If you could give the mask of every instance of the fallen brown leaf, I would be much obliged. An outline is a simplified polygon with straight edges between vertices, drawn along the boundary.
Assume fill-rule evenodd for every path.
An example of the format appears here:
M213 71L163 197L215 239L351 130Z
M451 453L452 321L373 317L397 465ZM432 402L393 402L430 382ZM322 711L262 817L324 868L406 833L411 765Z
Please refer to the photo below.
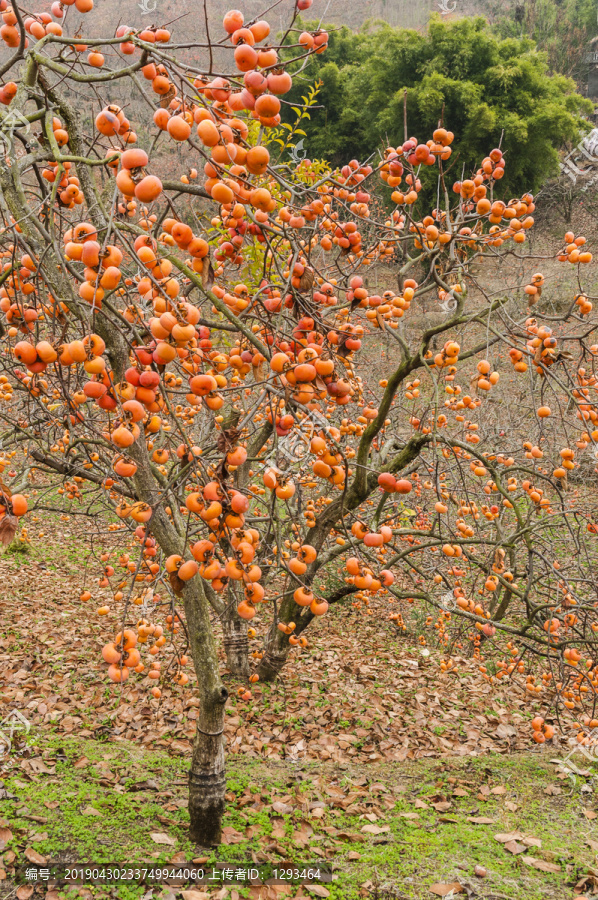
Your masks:
M242 842L245 840L245 836L231 826L227 826L222 829L222 844L233 844Z
M390 826L384 826L380 827L373 824L369 824L364 826L361 830L364 833L372 834L376 835L384 833L390 832Z
M514 855L518 855L526 851L527 847L523 844L520 844L516 841L513 840L506 843L504 845L505 850Z
M559 865L540 859L530 856L522 856L521 861L537 870L549 873L561 873L561 868Z
M31 847L27 847L24 852L24 854L28 861L36 865L40 865L41 866L46 865L47 861L46 858L41 855Z
M541 848L542 844L542 840L537 838L526 836L521 841L528 847L532 846L536 847Z
M433 808L437 811L444 812L451 808L452 804L450 801L441 801L432 803Z
M176 840L170 836L164 833L155 832L149 834L153 842L159 844L163 845L176 846Z
M521 840L524 836L520 831L514 831L514 832L502 834L497 834L493 836L495 840L501 843L506 843L515 840Z
M437 896L444 897L451 894L466 893L464 888L459 882L455 882L451 883L436 883L429 888L429 891Z
M28 898L32 896L34 889L34 885L30 886L21 886L17 889L16 894L17 900L28 900Z
M276 801L271 805L275 812L281 815L289 814L293 812L293 807L288 804L278 801Z

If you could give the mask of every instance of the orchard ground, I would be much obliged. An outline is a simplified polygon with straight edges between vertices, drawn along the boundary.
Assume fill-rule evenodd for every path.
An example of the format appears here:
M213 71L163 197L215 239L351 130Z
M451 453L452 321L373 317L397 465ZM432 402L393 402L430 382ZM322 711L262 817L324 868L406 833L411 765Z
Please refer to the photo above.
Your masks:
M250 701L238 696L247 687L224 674L231 696L227 714L228 790L223 846L207 860L232 863L330 860L338 877L334 883L310 888L196 888L199 897L241 897L426 898L433 886L461 885L460 896L517 900L590 896L597 891L598 803L582 777L573 786L553 760L566 757L567 746L552 743L539 749L531 744L530 718L541 708L515 684L489 685L464 647L452 673L440 671L441 651L419 643L425 632L415 611L405 611L406 633L396 629L384 604L371 605L366 626L349 603L336 605L310 635L310 648L296 657L276 685L253 685ZM187 838L186 779L196 715L193 685L165 687L160 702L150 697L150 680L131 680L121 688L107 683L100 652L104 640L102 620L77 598L97 577L98 562L89 552L89 521L44 511L29 523L28 541L16 541L0 560L2 619L0 658L2 715L18 708L32 724L27 736L16 735L11 754L5 757L0 792L0 838L4 843L0 897L43 896L49 889L14 887L10 869L33 859L122 863L190 860L198 854ZM67 896L149 898L148 886L89 887L49 893L49 900ZM153 897L179 897L177 888L153 888ZM483 879L474 874L476 865L487 871Z

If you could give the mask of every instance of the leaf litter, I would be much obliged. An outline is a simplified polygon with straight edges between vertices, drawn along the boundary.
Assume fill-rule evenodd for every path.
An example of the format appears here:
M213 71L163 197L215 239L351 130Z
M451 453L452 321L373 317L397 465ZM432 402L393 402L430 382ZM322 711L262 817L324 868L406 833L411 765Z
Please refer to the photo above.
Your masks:
M385 619L384 608L371 603L371 618L357 617L350 608L337 607L310 635L310 650L290 659L281 682L273 686L254 685L252 701L231 703L225 730L228 754L272 762L286 760L300 783L302 765L317 761L347 770L425 758L472 757L491 752L506 753L528 748L526 701L516 685L491 685L480 676L477 662L459 660L459 674L441 672L434 655L423 657L411 637L398 636ZM147 681L107 690L99 650L108 637L105 623L88 616L77 597L83 586L81 567L53 567L1 558L0 569L10 628L0 637L0 668L1 698L8 708L20 709L35 728L50 728L57 736L101 739L107 743L129 741L141 747L188 758L198 712L192 677L189 689L164 684L161 702L149 697ZM411 789L405 785L373 782L365 775L354 776L349 784L332 784L326 776L313 777L311 802L296 789L286 795L269 797L267 803L250 792L227 797L239 808L269 809L273 826L260 854L277 861L285 851L289 818L293 818L293 845L335 860L344 844L387 843L395 839L384 819L399 797ZM452 779L444 785L445 793L413 798L412 805L425 815L450 811L455 800L471 797L477 788L477 801L503 801L506 810L516 812L519 804L504 799L509 786ZM561 871L561 865L529 853L542 842L517 831L494 837L525 866L551 875ZM146 777L123 787L108 758L93 765L100 786L118 791L160 791L160 785ZM19 761L19 775L29 781L56 774L56 761L67 759L59 749L52 754L29 755ZM223 844L241 844L261 830L249 823L244 830L225 825ZM359 831L346 831L331 824L326 810L362 818ZM447 881L421 888L442 897L467 892L460 882ZM172 849L178 840L165 831L151 831L147 841ZM37 835L32 831L24 857L41 865L46 859L32 847ZM466 820L479 827L494 825L495 819L472 812ZM328 896L327 888L304 887L296 897ZM400 812L405 828L420 826L417 812ZM184 891L187 900L218 896L209 891ZM0 826L0 850L13 838L9 828ZM85 771L92 765L86 755L74 761L74 769ZM92 818L103 814L89 804L81 813ZM224 657L221 670L230 687L236 683L226 672ZM350 850L348 860L357 862L362 854ZM437 816L438 823L459 821L449 816ZM53 811L59 803L47 801L44 806ZM158 815L159 823L168 826L171 820ZM584 810L587 819L596 817L592 810ZM31 894L21 890L22 900Z

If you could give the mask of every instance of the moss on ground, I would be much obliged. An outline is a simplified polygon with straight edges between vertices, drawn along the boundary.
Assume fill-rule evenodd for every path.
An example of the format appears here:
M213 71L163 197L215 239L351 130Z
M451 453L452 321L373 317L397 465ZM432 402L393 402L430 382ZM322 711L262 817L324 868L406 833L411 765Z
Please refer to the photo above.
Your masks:
M299 864L326 858L333 862L338 878L326 887L334 900L364 897L363 883L377 884L380 898L430 898L429 887L433 882L459 882L476 887L477 897L521 900L572 898L575 883L595 862L595 855L586 842L588 838L598 840L591 813L592 796L556 778L556 768L546 753L537 753L370 765L366 767L309 762L289 763L234 758L229 762L226 825L235 829L237 842L209 855L208 865L217 860L240 864L258 860L292 859ZM0 800L0 817L13 834L5 850L16 852L15 865L26 865L25 849L31 847L50 861L110 863L166 863L178 852L191 861L198 852L187 837L186 782L187 760L141 749L131 743L30 735L24 759L41 760L49 771L32 774L29 765L16 762L2 777L8 798ZM494 835L516 831L541 841L541 847L531 846L521 855L510 855ZM93 896L137 900L148 888L130 885L117 887L92 887ZM559 866L559 873L537 870L524 860L530 857ZM336 805L323 787L329 786L349 799L343 806ZM171 846L156 844L149 834L163 832L174 840ZM488 869L485 880L474 877L475 865ZM324 813L310 803L319 797L326 805ZM376 834L361 830L371 824L383 830ZM274 809L271 802L286 798L285 806ZM471 819L492 819L487 825Z

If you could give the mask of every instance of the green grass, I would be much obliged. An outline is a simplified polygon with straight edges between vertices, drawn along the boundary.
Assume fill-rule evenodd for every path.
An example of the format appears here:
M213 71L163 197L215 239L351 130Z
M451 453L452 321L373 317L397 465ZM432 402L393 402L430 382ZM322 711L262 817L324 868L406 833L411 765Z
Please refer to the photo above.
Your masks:
M245 835L245 839L211 854L208 862L250 863L255 852L262 861L291 860L302 865L324 857L333 863L338 880L326 886L334 900L356 900L365 881L388 886L387 898L428 898L431 883L461 881L476 885L480 897L506 897L510 900L563 900L596 859L584 840L598 837L582 810L591 806L592 795L569 793L568 782L559 782L547 754L537 753L357 766L310 762L291 763L232 758L228 773L228 806L224 824ZM112 743L66 737L30 736L26 756L41 760L55 772L34 774L29 781L16 763L4 777L4 788L16 797L0 801L0 820L14 832L6 850L16 853L15 865L26 865L25 848L32 847L50 861L109 863L165 863L181 851L190 862L199 853L187 837L186 780L188 760L142 750L128 742ZM525 855L561 865L558 875L535 870L507 852L493 835L516 830L542 841L541 848L530 847ZM148 888L131 885L117 888L93 887L94 897L118 896L122 900L137 900ZM356 809L342 809L325 790L330 786L343 792L366 791L352 801ZM150 832L165 832L176 841L173 847L153 843ZM362 831L373 811L377 826L390 828L376 836ZM283 797L294 810L281 816L272 809L272 801ZM314 831L304 846L297 842L297 833L306 821ZM317 818L307 803L320 800L327 804L324 816ZM482 881L473 875L474 865L484 866L489 874ZM447 799L452 803L448 810L436 810L430 805ZM469 817L491 817L493 824L473 824ZM504 788L504 793L480 795L482 789ZM544 793L547 786L561 785L561 794ZM467 791L467 796L454 796L453 790ZM88 815L90 806L100 815ZM237 886L241 897L248 893Z

